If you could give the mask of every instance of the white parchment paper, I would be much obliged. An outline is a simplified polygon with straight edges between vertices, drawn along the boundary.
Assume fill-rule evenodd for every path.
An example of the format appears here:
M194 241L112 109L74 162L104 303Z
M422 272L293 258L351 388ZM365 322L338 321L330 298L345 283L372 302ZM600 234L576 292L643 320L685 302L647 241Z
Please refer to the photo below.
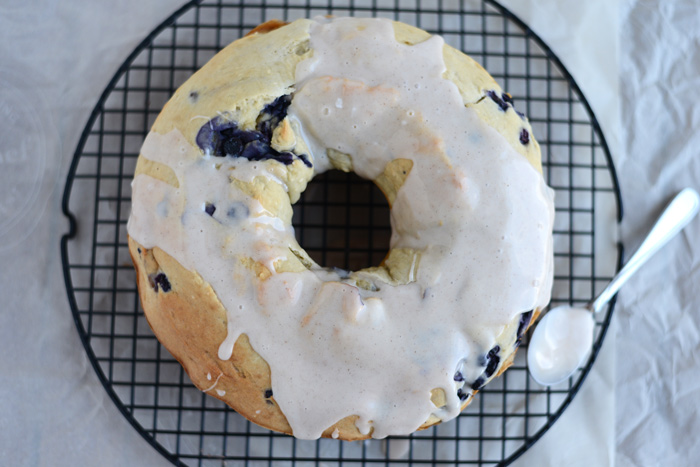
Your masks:
M122 61L145 36L183 2L172 0L101 2L34 0L11 0L0 5L0 219L0 349L0 465L170 465L125 421L105 392L88 361L73 324L60 265L59 238L68 228L59 206L66 176L77 141L97 98ZM592 104L615 157L625 209L621 238L630 252L637 246L665 202L684 185L700 188L698 85L700 16L695 0L652 1L511 0L504 3L529 24L560 57ZM580 393L555 426L514 465L692 465L700 455L700 422L695 414L700 394L700 300L699 296L700 226L697 220L622 291L612 330L595 365Z
M620 308L616 318L618 326L617 352L618 358L616 427L617 459L620 466L696 465L700 456L700 419L697 414L700 397L700 218L696 220L646 266L620 294ZM624 3L621 12L621 39L626 55L620 66L622 110L626 124L621 134L624 148L618 162L625 211L622 233L632 251L641 241L651 224L647 213L658 214L670 197L687 185L700 191L700 108L695 104L700 98L700 10L696 1L662 2L644 0Z

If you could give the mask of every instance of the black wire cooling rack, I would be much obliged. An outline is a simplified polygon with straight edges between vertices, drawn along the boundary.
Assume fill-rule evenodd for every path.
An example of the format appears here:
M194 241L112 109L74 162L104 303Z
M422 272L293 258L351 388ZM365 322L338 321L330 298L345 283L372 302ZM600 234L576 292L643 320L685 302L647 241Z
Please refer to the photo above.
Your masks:
M611 318L612 306L598 317L595 342L587 365L559 387L544 388L529 377L523 351L519 352L513 367L481 391L475 402L457 419L406 437L350 443L333 440L303 441L256 427L219 401L197 390L174 358L154 338L140 308L135 277L127 248L126 223L130 209L130 184L140 146L156 116L175 89L224 46L267 19L291 20L323 14L386 17L412 24L443 36L447 43L469 54L483 65L513 97L516 106L527 114L542 148L545 177L556 193L554 303L586 303L604 286L619 265L622 250L605 234L621 217L620 197L615 172L602 132L583 95L557 57L528 27L494 1L438 0L433 2L417 0L261 0L249 2L189 2L150 34L123 63L99 99L78 144L66 184L62 207L72 226L61 242L63 267L69 300L80 336L98 377L121 412L144 438L173 463L180 465L336 465L437 464L508 465L545 433L574 397L594 362ZM294 224L300 243L320 264L352 269L378 264L388 249L390 230L387 202L376 186L351 174L332 172L314 178L295 209Z

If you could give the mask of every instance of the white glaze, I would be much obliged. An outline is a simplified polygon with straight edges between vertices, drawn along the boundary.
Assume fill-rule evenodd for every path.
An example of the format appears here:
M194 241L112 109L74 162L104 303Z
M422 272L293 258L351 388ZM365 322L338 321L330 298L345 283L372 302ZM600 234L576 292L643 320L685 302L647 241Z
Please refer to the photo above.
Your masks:
M538 383L548 386L557 384L567 379L576 368L580 367L585 359L590 354L594 336L594 321L591 310L583 308L575 308L563 306L552 309L537 323L537 331L533 335L528 347L527 353L529 372Z
M220 373L212 385L206 389L203 390L203 392L208 392L215 388L217 386L220 379L223 375L223 373ZM210 374L208 374L208 380L211 380Z
M372 180L395 158L412 158L414 165L391 209L392 234L391 247L407 247L422 251L413 283L395 287L380 283L378 293L361 289L331 271L318 268L300 273L276 273L274 263L287 255L294 232L230 183L229 177L243 172L247 181L257 175L271 177L261 162L240 171L241 161L204 156L175 130L165 135L149 133L140 155L171 167L180 183L178 189L142 174L134 179L129 234L148 249L157 245L188 269L197 271L212 286L228 313L228 336L219 349L219 358L229 359L236 339L245 332L255 350L270 364L273 394L298 438L318 438L324 430L348 415L358 415L357 429L378 438L412 433L433 414L446 421L458 414L460 405L453 376L459 366L467 381L474 381L483 371L476 358L491 349L497 335L520 313L547 304L552 281L551 260L552 195L539 173L496 132L463 105L455 84L443 79L442 38L435 37L412 47L395 42L391 23L383 20L318 20L310 27L313 56L297 66L297 90L289 112L304 134L317 173L329 167L325 147L351 154L356 173ZM260 282L239 262L248 256L274 273ZM433 388L444 388L448 404L438 410L429 399ZM231 205L246 206L249 216L230 220L224 215ZM218 206L212 218L203 211L205 202Z

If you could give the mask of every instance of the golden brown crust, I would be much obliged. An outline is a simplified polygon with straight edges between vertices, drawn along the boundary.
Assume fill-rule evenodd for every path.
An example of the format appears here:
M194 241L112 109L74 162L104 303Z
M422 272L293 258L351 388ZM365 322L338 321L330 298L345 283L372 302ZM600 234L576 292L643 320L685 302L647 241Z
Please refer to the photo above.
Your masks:
M236 342L232 356L229 360L218 359L218 348L227 336L227 324L226 311L209 285L203 281L199 275L182 267L179 263L156 247L148 250L129 237L129 247L136 270L139 291L146 318L157 338L182 365L192 381L199 389L224 401L235 410L255 422L270 429L290 433L291 429L272 397L267 399L264 392L271 387L269 366L251 347L246 335L241 335ZM152 285L154 274L165 273L170 286L169 292Z
M155 335L180 363L198 388L223 401L246 418L269 429L291 434L291 428L269 391L271 386L269 365L255 351L245 334L236 341L230 360L218 359L218 348L228 335L226 311L213 290L197 273L186 269L159 248L147 249L129 237L129 249L136 269L139 292L145 315ZM293 85L294 65L308 55L308 24L296 22L287 27L283 21L272 20L259 26L215 56L205 67L179 89L163 110L152 130L164 134L176 127L190 142L194 140L201 121L193 120L193 116L210 115L221 108L232 109L240 123L252 122L264 104L289 91ZM501 89L481 66L460 52L445 46L445 58L448 68L445 77L457 83L466 105L473 106L481 118L502 134L536 167L540 167L539 148L535 143L526 148L521 147L511 134L522 125L530 127L512 112L506 116L497 106L482 104L485 89ZM294 200L314 173L299 164L279 175L290 186L290 193L272 193L262 178L242 188L285 222L292 222L287 196ZM242 61L247 46L270 51L271 44L261 39L272 32L276 35L277 53L290 58L271 64L266 76L250 79L255 67ZM402 264L417 264L410 259L420 252L398 250L388 256L377 274L390 283L403 283L407 274ZM411 160L399 159L393 163L394 169L385 172L377 182L391 201L412 167ZM356 416L349 416L325 430L322 436L331 437L336 429L339 439L350 440L366 439L355 426ZM136 173L144 173L174 185L178 183L169 168L139 157ZM502 362L496 373L500 374L513 362L517 319L504 330L502 338L508 341L503 347ZM396 38L411 45L429 37L424 31L396 23ZM292 271L305 269L305 261L311 261L297 244L298 250L276 269ZM252 262L249 266L262 278L271 273L261 265ZM162 273L167 278L169 290L165 290L153 278ZM432 416L420 429L434 425L440 420ZM344 165L343 155L338 155L338 165ZM463 410L474 398L470 397L462 405ZM242 83L233 89L231 80ZM282 135L287 142L292 136Z
M274 19L273 19L259 25L246 34L245 36L249 36L255 34L262 34L270 32L290 23Z

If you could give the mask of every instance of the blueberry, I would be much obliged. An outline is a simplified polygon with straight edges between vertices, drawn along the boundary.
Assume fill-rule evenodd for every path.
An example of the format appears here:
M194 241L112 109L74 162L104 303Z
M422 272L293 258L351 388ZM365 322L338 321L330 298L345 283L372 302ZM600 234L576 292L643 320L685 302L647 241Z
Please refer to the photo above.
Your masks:
M511 104L509 105L513 106L513 101L512 97L508 94L506 93L502 93L501 96L502 100L506 103Z
M312 167L312 163L309 160L306 154L299 154L298 157L306 166L310 168Z
M498 363L502 360L497 354L501 351L501 347L497 345L493 349L489 350L487 354L483 355L479 355L479 366L485 366L484 374L488 379L495 372L498 367Z
M260 134L265 135L268 140L271 140L274 129L272 122L269 120L264 120L266 121L256 123L256 129Z
M204 211L209 215L213 217L213 215L216 209L215 205L214 205L210 203L205 203Z
M469 395L469 393L464 392L461 387L457 391L457 395L462 402L466 401L468 399Z
M268 143L261 141L253 141L248 143L240 154L240 157L250 160L257 161L265 159L271 149Z
M459 371L457 371L454 375L453 380L454 378L454 381L460 382L464 381L464 377L462 373Z
M517 115L522 119L520 120L524 120L525 118L525 114L519 111L514 109L515 110Z
M225 139L227 139L233 137L238 133L241 131L237 129L237 126L234 122L234 126L220 127L215 130L219 133L220 138Z
M533 312L532 310L521 314L519 323L517 331L517 338L520 339L523 335L525 331L528 327L532 318Z
M252 161L275 160L286 165L292 164L296 158L300 159L308 168L313 166L306 155L296 155L291 152L280 152L270 147L273 130L286 115L287 109L291 101L291 96L287 95L277 99L265 107L258 117L258 122L255 130L240 130L236 122L226 120L220 116L215 117L201 127L196 138L197 145L207 154L217 157L242 157Z
M520 141L523 145L527 145L529 143L530 139L530 138L529 134L527 130L523 128L521 132L519 137Z
M476 380L475 380L471 387L473 390L477 391L483 387L485 381L483 377L480 377Z
M224 120L221 116L217 116L204 124L200 129L196 137L196 144L206 153L222 158L226 154L222 154L221 147L224 139L233 135L237 127L236 122Z
M268 143L270 142L270 139L265 137L263 134L257 131L238 131L235 136L239 138L243 144L247 144L256 141L260 141Z
M227 216L232 219L236 219L245 218L249 216L249 210L247 206L241 202L237 202L230 207L227 212Z
M486 357L487 361L486 370L485 368L484 374L487 378L492 376L495 372L500 362L500 358L498 354L500 351L500 346L497 345L491 349L488 353Z
M268 388L269 389L266 389L264 393L264 397L267 399L269 399L273 396L273 392L272 389Z
M286 117L288 108L292 101L291 95L287 94L279 97L269 104L263 109L263 113L268 114L273 117L279 119L280 121Z
M258 116L256 122L256 130L263 134L270 140L272 136L273 131L286 116L288 108L292 100L291 95L283 95L274 100L274 101L266 106Z
M169 292L171 289L171 285L166 275L162 272L155 275L149 275L148 279L150 284L153 289L157 292L159 291L159 287L164 292Z
M495 91L491 90L489 90L488 92L487 90L487 94L498 106L499 104L500 109L505 112L508 108L509 107L508 103L503 100Z
M284 152L280 153L276 151L273 148L274 153L271 158L272 158L286 165L289 165L294 162L294 154L290 152Z
M222 151L224 155L234 157L239 156L243 147L241 140L235 136L233 136L224 141L222 147Z
M272 159L284 164L289 165L294 162L294 154L289 152L283 152L281 153L270 147L268 142L260 140L261 141L256 140L247 144L239 156L249 160L256 161Z

